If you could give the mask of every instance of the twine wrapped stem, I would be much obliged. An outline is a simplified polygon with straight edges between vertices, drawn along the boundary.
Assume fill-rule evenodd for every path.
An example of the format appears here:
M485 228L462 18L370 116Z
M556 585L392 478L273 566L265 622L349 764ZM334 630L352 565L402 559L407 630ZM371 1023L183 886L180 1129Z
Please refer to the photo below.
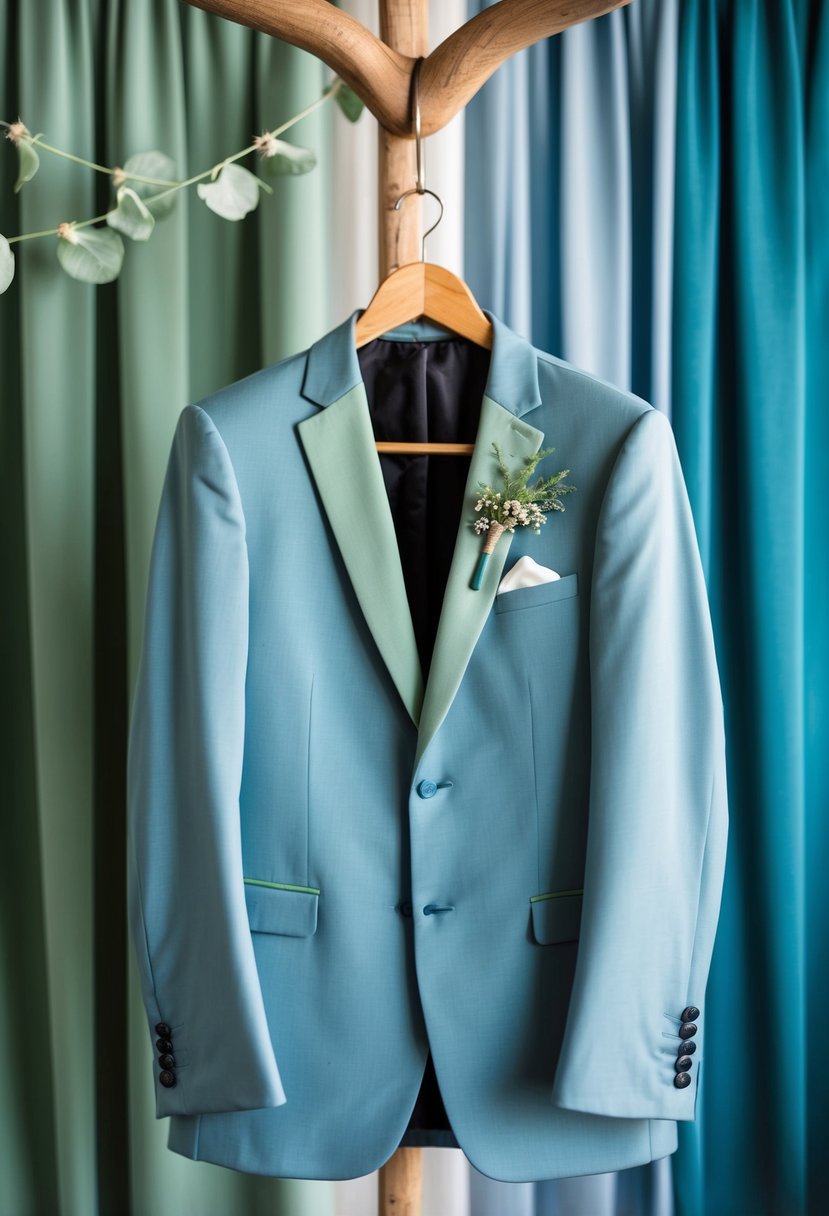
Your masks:
M480 589L484 571L490 555L493 551L502 533L506 530L503 524L493 521L488 528L483 549L479 557L473 577L470 584L471 589Z

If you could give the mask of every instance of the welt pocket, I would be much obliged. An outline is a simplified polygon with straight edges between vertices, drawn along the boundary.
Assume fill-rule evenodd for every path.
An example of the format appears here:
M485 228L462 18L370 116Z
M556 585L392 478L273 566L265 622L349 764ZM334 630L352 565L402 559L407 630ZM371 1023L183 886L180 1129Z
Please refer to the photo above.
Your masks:
M554 944L578 940L579 935L583 894L582 890L543 893L530 897L532 928L534 939L540 944Z
M496 612L503 612L568 599L578 595L578 573L574 572L553 581L496 593L494 607Z
M314 935L317 927L319 889L276 883L249 877L244 877L246 907L251 931L298 937Z

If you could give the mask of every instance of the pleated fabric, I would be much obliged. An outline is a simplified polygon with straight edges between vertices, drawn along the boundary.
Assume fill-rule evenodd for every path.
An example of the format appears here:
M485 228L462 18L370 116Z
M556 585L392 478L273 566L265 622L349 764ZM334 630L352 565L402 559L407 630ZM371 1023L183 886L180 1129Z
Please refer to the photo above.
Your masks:
M826 180L829 157L829 12L812 0L731 4L724 0L640 3L574 29L524 54L533 61L514 88L532 93L534 126L523 128L507 82L511 64L499 70L498 99L490 81L467 109L467 146L479 197L494 201L467 214L467 277L477 293L538 344L649 399L671 417L693 509L712 607L726 710L732 826L722 914L707 998L708 1070L696 1123L680 1126L680 1150L664 1163L671 1174L645 1171L541 1185L523 1197L474 1179L477 1212L658 1213L673 1207L678 1216L809 1216L824 1209L819 1173L827 1136L826 1074L816 1053L829 993L827 889L821 873L829 839L827 630L826 508L829 269ZM525 261L510 224L523 207L533 234L533 262ZM511 177L506 201L501 166L516 166L523 155L516 142L533 151L527 180Z
M426 143L426 179L447 208L425 255L465 276L477 299L541 347L643 396L671 417L689 490L712 604L728 731L731 838L722 915L706 1001L708 1069L698 1122L682 1126L674 1157L624 1173L525 1185L485 1179L454 1149L424 1149L424 1216L817 1216L822 1210L829 1081L819 1053L829 995L829 897L821 869L829 850L829 655L826 479L829 447L829 14L820 1L644 0L529 48L502 66L452 124ZM373 1216L377 1177L335 1183L258 1179L177 1157L166 1149L166 1121L154 1121L147 1035L126 934L123 867L126 722L142 630L148 554L174 421L184 404L305 346L371 297L377 285L376 121L366 114L354 127L329 105L294 127L287 137L316 149L319 164L308 177L279 179L245 222L221 221L190 190L145 245L128 242L120 279L98 288L69 279L56 262L54 237L16 244L17 277L1 301L0 446L3 494L2 758L5 847L0 852L0 1144L0 1216L71 1214ZM199 171L316 100L332 73L311 55L172 0L53 0L47 9L0 0L0 112L62 148L111 166L154 146L174 156L180 176ZM7 143L0 158L0 231L8 236L102 213L110 203L107 179L43 153L39 174L15 196L16 158ZM432 4L430 47L486 4L484 0ZM377 30L374 0L343 0L342 6Z
M500 67L466 107L467 200L464 270L472 291L536 344L645 397L670 416L670 309L672 270L678 0L641 0L634 6L576 26L521 51ZM468 0L469 17L489 6L484 0Z
M339 273L333 231L332 149L352 145L357 132L331 103L293 127L290 138L315 148L319 165L308 177L278 179L256 214L237 224L220 219L190 189L146 244L128 241L120 278L101 287L70 280L56 261L54 236L16 244L16 279L0 302L3 331L3 389L0 398L4 500L3 722L5 847L0 852L3 927L0 1074L0 1211L6 1216L140 1213L149 1216L224 1216L231 1212L326 1216L334 1209L334 1184L247 1177L175 1156L166 1149L167 1122L154 1120L151 1056L125 924L124 788L127 715L142 630L148 556L165 464L176 419L184 405L311 342L341 319L331 295L331 279ZM63 149L112 167L138 151L159 148L174 158L179 177L201 171L316 100L333 75L319 59L174 0L55 0L47 7L0 1L1 112ZM7 237L101 214L111 204L108 178L43 152L38 175L15 196L16 158L7 142L0 160L0 229Z
M829 978L829 897L823 871L829 841L827 741L827 507L829 364L829 233L826 192L829 145L829 11L821 3L727 4L714 1L685 6L681 15L677 132L677 202L673 345L674 424L706 567L723 679L733 815L722 914L709 983L707 1088L699 1124L683 1127L674 1167L679 1214L749 1212L764 1216L822 1213L826 1202L821 1173L827 1138L827 1079L818 1057Z

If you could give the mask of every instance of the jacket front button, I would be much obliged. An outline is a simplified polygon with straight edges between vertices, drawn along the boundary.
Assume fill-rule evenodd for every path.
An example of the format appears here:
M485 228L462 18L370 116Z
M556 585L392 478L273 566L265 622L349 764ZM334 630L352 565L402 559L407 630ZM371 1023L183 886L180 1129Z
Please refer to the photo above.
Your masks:
M400 911L404 917L411 917L413 913L413 904L409 901L404 901L400 906Z
M176 1080L174 1073L168 1070L165 1070L160 1073L159 1078L161 1084L167 1088L175 1086Z
M690 1006L685 1008L680 1016L681 1021L684 1022L693 1021L700 1016L700 1010L696 1007Z
M691 1082L691 1078L689 1073L683 1071L676 1074L674 1081L675 1087L682 1089L687 1087Z
M683 1039L688 1039L697 1033L697 1027L695 1023L691 1022L683 1022L678 1031L679 1037Z
M437 790L437 785L433 780L424 779L417 785L417 791L420 797L425 799L433 797Z

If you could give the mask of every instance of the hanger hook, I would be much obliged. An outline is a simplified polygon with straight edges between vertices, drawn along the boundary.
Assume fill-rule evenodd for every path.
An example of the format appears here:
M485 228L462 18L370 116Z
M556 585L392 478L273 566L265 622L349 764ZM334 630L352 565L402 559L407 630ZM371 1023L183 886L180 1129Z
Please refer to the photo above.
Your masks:
M416 144L417 182L416 186L404 192L397 200L394 205L394 209L398 211L405 198L414 193L422 194L427 193L437 199L441 209L438 218L432 226L423 233L421 245L421 261L425 261L425 245L426 237L436 228L443 216L444 207L441 198L433 191L425 187L423 180L423 155L421 133L421 117L419 93L419 75L424 56L418 56L413 71L412 83L414 118L414 129Z

